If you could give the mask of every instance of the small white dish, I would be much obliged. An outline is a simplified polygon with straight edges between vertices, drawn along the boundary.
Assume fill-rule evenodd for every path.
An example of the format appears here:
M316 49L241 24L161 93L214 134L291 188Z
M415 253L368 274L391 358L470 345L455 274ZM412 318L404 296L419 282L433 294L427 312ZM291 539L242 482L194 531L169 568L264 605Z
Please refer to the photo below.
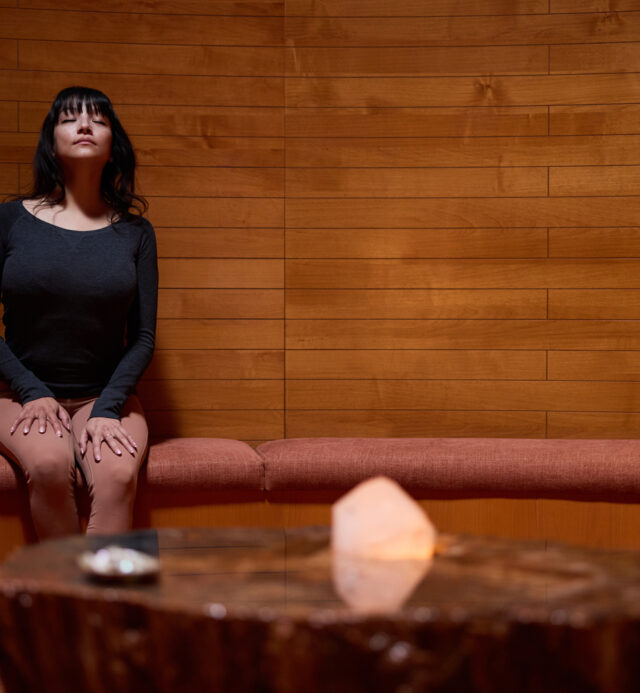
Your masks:
M110 545L95 552L83 552L76 561L83 572L93 578L106 581L123 582L147 580L157 577L160 567L160 563L158 559L148 554L136 550L114 545Z

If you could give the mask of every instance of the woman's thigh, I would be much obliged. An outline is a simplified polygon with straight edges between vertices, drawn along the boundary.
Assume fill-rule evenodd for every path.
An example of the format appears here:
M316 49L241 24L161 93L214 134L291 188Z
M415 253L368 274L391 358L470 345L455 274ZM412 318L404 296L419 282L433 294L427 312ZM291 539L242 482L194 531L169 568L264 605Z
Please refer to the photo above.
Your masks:
M102 458L98 463L94 458L92 444L87 445L86 453L82 456L79 449L79 441L81 433L89 418L93 405L93 401L84 405L71 414L72 428L74 435L76 458L84 476L89 488L93 491L118 479L124 481L129 478L135 478L145 455L148 442L148 429L143 410L140 402L136 395L131 395L121 410L121 423L137 444L137 451L132 455L121 445L122 454L118 455L111 450L107 444L103 442L100 450Z
M72 470L74 466L74 457L72 435L64 429L62 437L57 436L51 425L47 425L45 432L40 434L37 425L32 425L29 432L25 435L21 426L11 435L10 427L22 410L22 405L11 392L0 388L0 451L21 467L28 478L34 473L36 466L44 464L49 465L59 465L61 470Z

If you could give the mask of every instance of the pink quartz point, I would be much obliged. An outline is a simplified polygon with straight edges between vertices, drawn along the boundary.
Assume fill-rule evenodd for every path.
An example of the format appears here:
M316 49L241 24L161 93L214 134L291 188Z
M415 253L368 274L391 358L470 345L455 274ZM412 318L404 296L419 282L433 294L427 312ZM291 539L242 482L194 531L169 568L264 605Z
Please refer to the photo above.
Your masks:
M395 481L383 476L371 478L359 484L336 502L332 508L331 544L333 552L366 559L391 560L413 560L428 559L433 555L436 537L436 530L424 511Z

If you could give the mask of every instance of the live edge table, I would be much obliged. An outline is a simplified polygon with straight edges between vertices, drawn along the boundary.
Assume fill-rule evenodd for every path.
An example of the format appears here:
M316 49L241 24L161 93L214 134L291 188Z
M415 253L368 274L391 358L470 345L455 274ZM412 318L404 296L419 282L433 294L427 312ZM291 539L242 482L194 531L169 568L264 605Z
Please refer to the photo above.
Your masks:
M217 691L265 693L462 691L513 692L640 691L640 555L630 552L601 552L561 546L459 536L441 536L438 552L431 564L363 565L333 560L326 527L292 530L220 529L144 531L108 538L71 537L21 549L0 566L0 670L7 692L183 693ZM159 555L162 568L157 582L119 586L96 584L83 575L75 561L80 553L115 542Z

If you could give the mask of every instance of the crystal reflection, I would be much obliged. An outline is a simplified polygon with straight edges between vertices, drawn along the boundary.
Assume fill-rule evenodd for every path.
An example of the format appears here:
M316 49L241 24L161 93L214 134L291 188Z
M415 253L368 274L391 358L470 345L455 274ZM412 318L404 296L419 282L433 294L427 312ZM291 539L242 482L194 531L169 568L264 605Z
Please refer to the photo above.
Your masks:
M332 578L335 591L355 612L370 614L384 614L396 611L402 607L429 570L434 560L430 557L394 560L362 558L333 551L332 556Z

